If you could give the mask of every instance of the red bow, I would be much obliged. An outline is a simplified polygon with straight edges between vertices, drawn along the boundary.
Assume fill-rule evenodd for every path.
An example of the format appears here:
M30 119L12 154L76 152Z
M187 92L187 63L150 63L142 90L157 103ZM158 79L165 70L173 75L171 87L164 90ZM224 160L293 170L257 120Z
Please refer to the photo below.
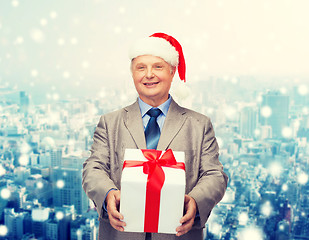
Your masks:
M143 154L148 161L145 162L141 161L134 161L128 160L124 161L123 168L128 167L136 167L143 166L143 173L148 174L146 190L145 216L144 225L144 232L158 232L159 215L160 205L160 198L161 190L163 186L165 179L165 175L162 166L185 170L185 164L180 162L180 163L177 162L171 149L169 149L161 156L162 151L152 150L154 149L146 150L141 149Z

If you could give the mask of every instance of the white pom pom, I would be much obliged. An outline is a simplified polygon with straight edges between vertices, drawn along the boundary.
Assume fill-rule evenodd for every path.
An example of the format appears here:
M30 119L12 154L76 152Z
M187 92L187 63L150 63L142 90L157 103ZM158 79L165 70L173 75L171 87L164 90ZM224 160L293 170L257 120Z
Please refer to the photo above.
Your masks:
M172 92L173 96L177 99L181 101L187 99L191 94L191 89L183 82L178 81L174 81L173 83Z

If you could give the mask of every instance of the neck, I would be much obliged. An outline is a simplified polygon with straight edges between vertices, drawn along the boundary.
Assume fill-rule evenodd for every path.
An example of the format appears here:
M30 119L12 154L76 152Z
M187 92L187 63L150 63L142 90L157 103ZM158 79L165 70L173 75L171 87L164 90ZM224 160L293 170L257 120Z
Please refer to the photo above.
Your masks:
M153 107L157 107L159 106L168 100L168 96L165 98L158 99L144 98L141 96L139 96L143 102L144 102L149 105Z

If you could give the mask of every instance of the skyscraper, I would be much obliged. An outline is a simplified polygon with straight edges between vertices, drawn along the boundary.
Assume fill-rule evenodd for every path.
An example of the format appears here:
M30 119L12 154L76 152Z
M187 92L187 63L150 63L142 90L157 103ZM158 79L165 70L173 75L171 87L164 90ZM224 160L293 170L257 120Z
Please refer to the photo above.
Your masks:
M253 107L244 107L241 112L240 115L240 120L239 124L240 128L240 134L244 137L254 138L254 131L256 130L257 126L258 117L257 112Z
M53 167L53 195L54 205L61 207L65 205L74 205L77 213L82 214L88 210L88 199L85 193L82 188L82 172L81 167Z
M28 94L24 91L20 91L20 110L23 114L24 113L28 112L29 106L29 98Z
M271 126L272 130L272 137L275 138L282 138L282 132L283 128L288 126L289 122L288 123L289 105L289 97L278 92L268 92L262 96L262 100L260 112L260 121L261 125L265 126L267 125Z

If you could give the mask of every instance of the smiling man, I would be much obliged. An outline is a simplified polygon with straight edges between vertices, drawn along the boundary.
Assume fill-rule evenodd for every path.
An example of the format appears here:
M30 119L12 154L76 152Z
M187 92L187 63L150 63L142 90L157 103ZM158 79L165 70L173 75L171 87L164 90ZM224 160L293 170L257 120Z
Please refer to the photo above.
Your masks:
M137 41L130 50L131 68L134 84L139 96L136 102L118 111L102 115L94 133L94 140L91 150L91 156L84 162L83 177L83 187L88 197L94 202L98 212L100 221L99 232L99 239L140 240L150 239L157 240L170 240L174 239L203 240L203 229L212 209L223 197L227 184L227 177L218 158L219 150L212 125L208 117L188 109L179 106L173 99L169 93L174 76L177 69L181 80L185 80L185 62L181 46L177 40L165 33L155 33L149 37ZM185 152L186 176L186 193L184 201L184 215L180 220L179 226L176 230L177 234L147 233L140 233L124 232L125 223L119 209L121 188L120 183L125 148L168 150Z

